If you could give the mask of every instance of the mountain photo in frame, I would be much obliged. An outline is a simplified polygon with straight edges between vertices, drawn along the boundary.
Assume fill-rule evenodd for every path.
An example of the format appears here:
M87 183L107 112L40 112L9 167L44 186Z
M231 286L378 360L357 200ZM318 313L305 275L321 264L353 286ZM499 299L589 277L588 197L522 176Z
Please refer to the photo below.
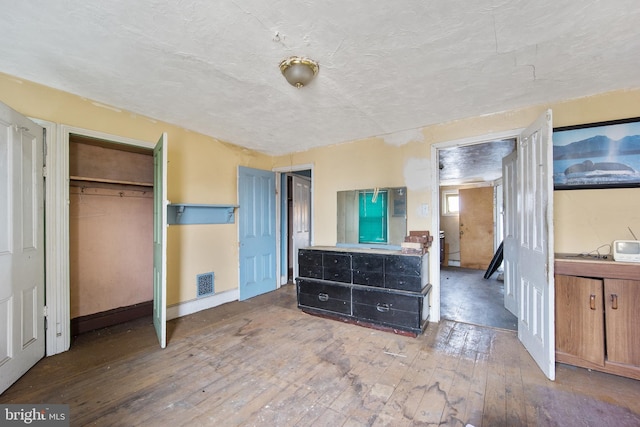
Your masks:
M640 118L629 119L558 128L553 130L553 178L555 190L607 188L640 187Z

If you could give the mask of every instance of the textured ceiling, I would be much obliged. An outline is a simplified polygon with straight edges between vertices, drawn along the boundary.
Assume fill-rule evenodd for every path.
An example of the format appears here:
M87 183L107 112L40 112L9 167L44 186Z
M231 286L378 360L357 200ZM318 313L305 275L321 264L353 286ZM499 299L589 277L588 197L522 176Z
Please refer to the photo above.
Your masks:
M281 154L373 136L383 136L394 144L416 136L416 129L436 123L619 89L640 87L640 3L636 0L549 0L527 1L499 0L405 0L391 1L371 0L327 1L293 0L188 0L184 1L120 0L0 1L6 5L0 18L1 38L0 71L79 95L106 105L144 115L269 154ZM278 63L290 55L310 56L321 64L316 81L301 90L288 85L280 73Z
M477 144L438 150L439 172L440 185L457 185L480 182L492 182L502 177L502 159L516 149L516 139L506 139Z

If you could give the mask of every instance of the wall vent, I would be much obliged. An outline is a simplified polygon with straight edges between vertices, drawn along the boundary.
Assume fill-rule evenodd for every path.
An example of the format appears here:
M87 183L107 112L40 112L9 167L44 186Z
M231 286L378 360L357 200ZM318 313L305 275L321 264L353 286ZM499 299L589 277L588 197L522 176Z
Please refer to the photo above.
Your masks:
M211 273L206 273L197 275L197 298L208 296L214 294L214 272L209 272Z

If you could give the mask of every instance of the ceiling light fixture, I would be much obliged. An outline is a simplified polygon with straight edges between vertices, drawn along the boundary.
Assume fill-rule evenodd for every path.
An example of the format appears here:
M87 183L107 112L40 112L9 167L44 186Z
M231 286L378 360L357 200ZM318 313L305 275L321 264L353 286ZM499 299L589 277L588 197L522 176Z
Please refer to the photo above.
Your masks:
M293 56L282 61L279 66L283 75L290 84L298 88L308 85L319 71L319 66L317 62L309 58Z

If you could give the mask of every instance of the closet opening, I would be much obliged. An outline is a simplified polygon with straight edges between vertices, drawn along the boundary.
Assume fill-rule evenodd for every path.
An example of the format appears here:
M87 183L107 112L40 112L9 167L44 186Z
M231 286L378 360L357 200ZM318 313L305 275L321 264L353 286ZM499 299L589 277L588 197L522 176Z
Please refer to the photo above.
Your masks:
M71 338L89 331L152 315L153 306L153 150L149 149L76 134L69 134L69 262Z

